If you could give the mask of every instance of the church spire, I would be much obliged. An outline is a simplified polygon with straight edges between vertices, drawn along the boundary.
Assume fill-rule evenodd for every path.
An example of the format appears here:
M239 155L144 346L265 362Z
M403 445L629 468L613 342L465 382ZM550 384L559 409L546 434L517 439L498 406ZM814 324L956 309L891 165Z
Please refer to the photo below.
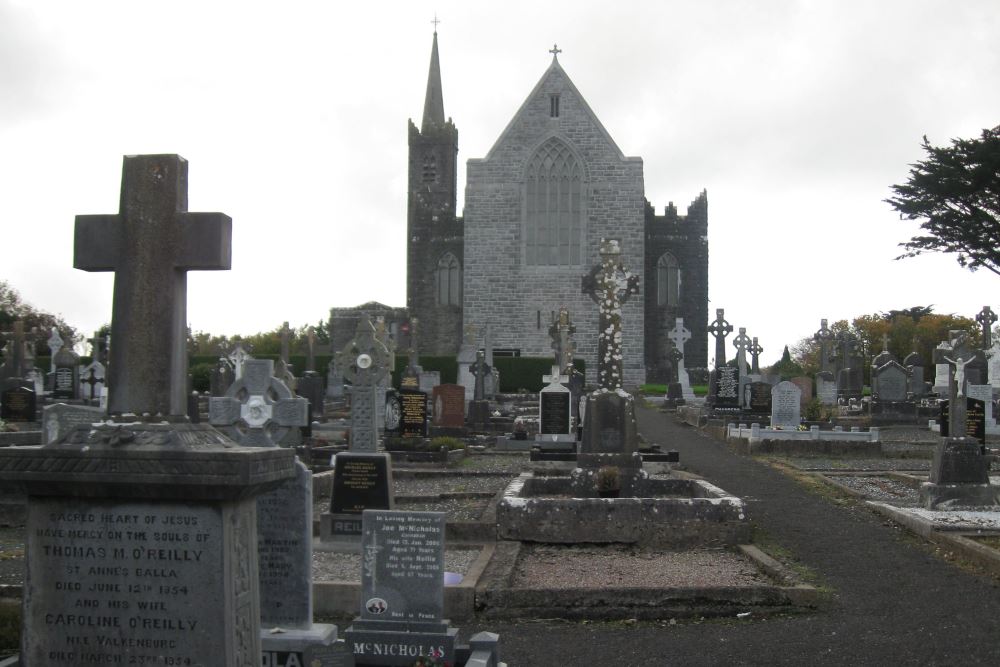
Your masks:
M426 91L424 110L421 128L421 132L425 132L431 127L442 127L445 121L437 39L436 25L438 21L435 15L435 27L428 79Z

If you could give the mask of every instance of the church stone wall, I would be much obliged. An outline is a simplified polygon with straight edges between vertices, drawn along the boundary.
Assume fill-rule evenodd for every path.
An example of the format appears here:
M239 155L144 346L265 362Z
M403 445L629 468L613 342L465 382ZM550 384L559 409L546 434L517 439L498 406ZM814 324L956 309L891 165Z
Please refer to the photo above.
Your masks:
M576 325L577 356L586 359L588 382L596 382L597 306L581 289L581 278L600 261L598 250L602 236L621 240L624 264L639 278L640 293L632 297L623 309L623 342L625 381L628 386L645 382L644 295L646 288L645 240L644 233L645 207L642 159L623 157L561 68L555 62L486 158L468 161L464 224L465 291L463 301L464 321L481 329L491 323L494 348L518 348L524 356L549 356L552 352L547 331L553 314L565 305ZM554 135L565 141L585 166L583 262L575 266L526 266L523 259L525 165L539 145ZM551 117L552 94L559 94L559 117Z

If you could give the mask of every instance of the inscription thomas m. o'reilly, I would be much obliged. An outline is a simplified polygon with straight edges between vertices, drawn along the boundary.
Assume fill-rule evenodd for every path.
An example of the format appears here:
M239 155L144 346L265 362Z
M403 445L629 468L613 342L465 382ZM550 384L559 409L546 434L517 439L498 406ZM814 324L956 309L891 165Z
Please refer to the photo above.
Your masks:
M220 577L222 520L220 511L196 505L94 501L84 502L34 497L29 505L27 545L26 627L37 629L24 639L25 655L44 660L44 665L74 667L84 664L204 665L210 662L217 618L210 615L212 608L203 600L224 598L224 580Z

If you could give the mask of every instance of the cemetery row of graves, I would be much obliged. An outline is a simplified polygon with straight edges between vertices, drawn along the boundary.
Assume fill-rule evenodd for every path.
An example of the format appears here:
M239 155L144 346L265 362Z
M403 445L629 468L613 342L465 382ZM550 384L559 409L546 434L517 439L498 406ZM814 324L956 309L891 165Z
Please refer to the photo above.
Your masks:
M190 391L185 337L183 271L229 268L232 223L225 214L186 212L186 161L174 155L126 157L118 214L77 216L74 267L116 273L111 337L94 336L92 358L84 366L52 331L50 369L33 366L23 325L15 324L5 349L0 410L18 430L0 434L1 520L23 543L23 557L4 559L2 599L19 601L19 652L0 665L118 664L124 660L153 665L502 665L503 638L489 631L463 634L461 625L506 618L620 618L742 614L813 609L822 593L751 541L751 519L745 501L686 469L669 443L646 442L637 419L672 419L712 433L748 455L778 456L871 500L884 513L906 525L962 527L981 536L1000 535L988 437L996 431L994 398L1000 389L999 355L990 335L997 316L984 307L978 346L960 329L934 349L934 368L925 369L918 353L900 360L886 349L868 362L851 332L833 333L824 319L816 335L821 367L814 377L782 378L759 368L760 343L726 321L722 308L711 325L716 361L706 396L696 396L683 360L690 332L679 319L670 334L672 371L665 395L638 400L622 386L622 304L637 292L617 240L605 239L587 288L600 315L597 332L579 332L565 309L551 323L553 359L538 392L504 394L488 340L467 328L454 384L421 367L416 324L401 351L380 321L362 317L352 338L321 373L310 346L305 369L296 375L285 343L278 360L256 358L240 344L224 352L205 395ZM597 335L599 362L590 385L574 361L575 339ZM803 410L815 400L827 408L825 419L809 421ZM389 380L398 352L408 359L397 388ZM728 342L735 348L735 363L727 363Z

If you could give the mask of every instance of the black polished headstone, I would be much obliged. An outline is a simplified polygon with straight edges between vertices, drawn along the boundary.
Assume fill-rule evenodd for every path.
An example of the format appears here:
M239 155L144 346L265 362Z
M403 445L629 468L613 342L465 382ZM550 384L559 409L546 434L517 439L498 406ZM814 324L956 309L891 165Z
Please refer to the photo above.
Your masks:
M986 428L985 401L971 398L966 398L966 433L957 435L974 439L981 444L985 444ZM940 413L939 422L941 437L951 437L950 428L950 417L949 400L939 402Z
M36 422L36 392L29 386L14 384L0 393L0 420L8 422Z
M571 393L567 392L540 392L540 405L541 403L539 434L565 434L570 433Z
M400 407L400 432L403 437L425 437L427 433L427 393L416 390L402 389L398 392Z
M715 408L730 409L739 408L739 372L738 368L729 366L721 366L714 371L716 380L715 385L716 389L714 405Z

